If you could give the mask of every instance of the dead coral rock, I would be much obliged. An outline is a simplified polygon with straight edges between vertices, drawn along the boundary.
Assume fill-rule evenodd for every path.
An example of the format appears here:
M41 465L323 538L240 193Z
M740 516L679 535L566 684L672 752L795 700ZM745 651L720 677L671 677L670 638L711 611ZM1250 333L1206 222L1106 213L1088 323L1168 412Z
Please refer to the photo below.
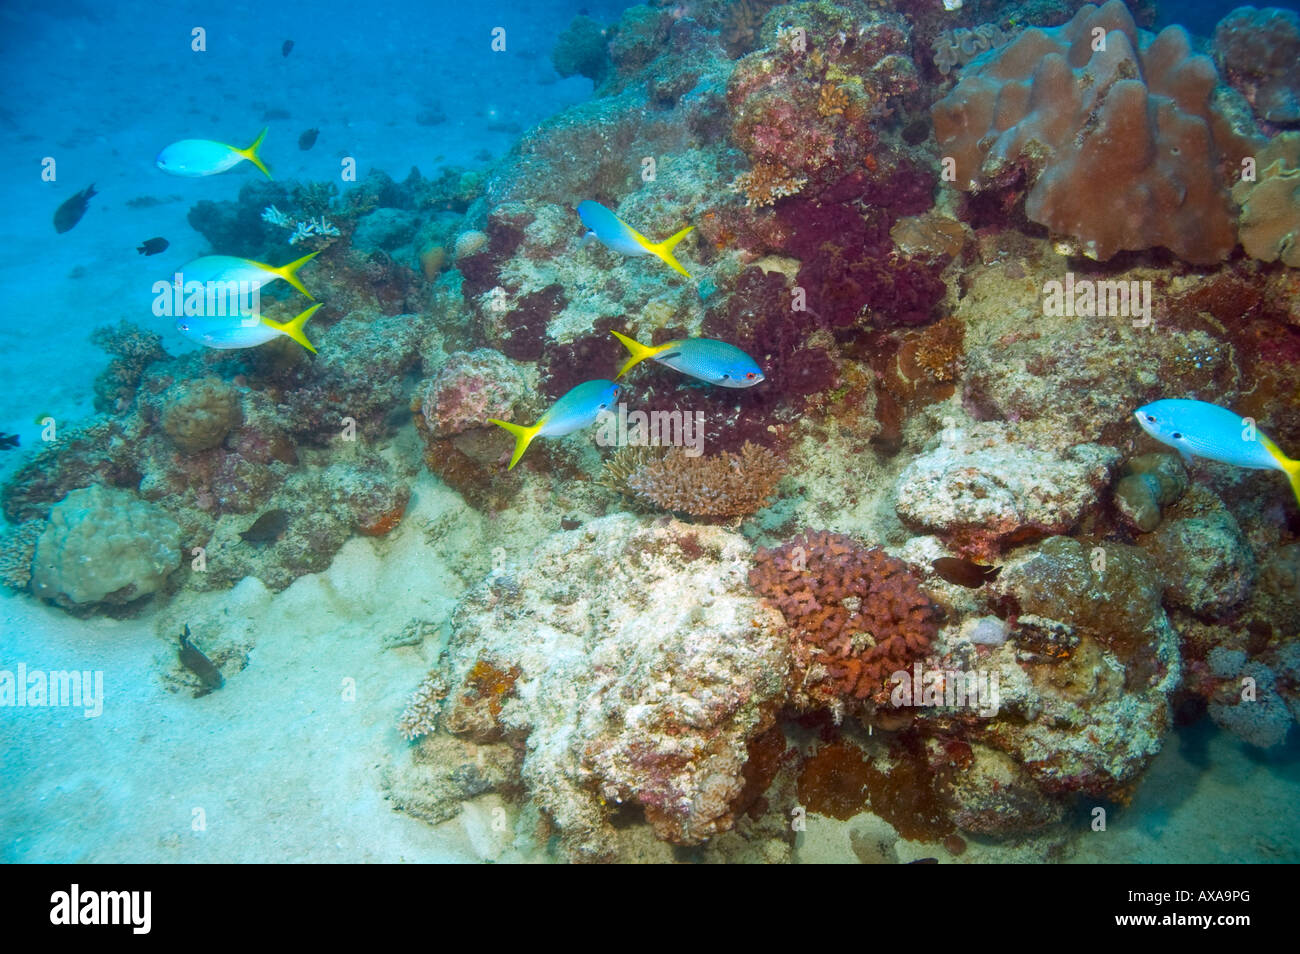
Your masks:
M1240 240L1248 256L1267 262L1280 260L1287 266L1300 268L1300 132L1287 132L1273 139L1256 156L1256 181L1239 180L1232 188L1233 199L1242 206L1239 228Z
M488 418L511 419L515 407L524 395L526 386L523 375L517 366L498 351L484 348L469 352L454 352L423 389L419 409L430 437L436 439L445 438L472 428L488 426Z
M1250 101L1257 115L1268 122L1285 124L1300 121L1300 16L1295 11L1273 7L1260 9L1244 5L1232 11L1217 24L1214 35L1214 52L1216 60L1228 81Z
M982 836L995 838L1027 834L1044 828L1061 820L1065 814L1061 802L1043 793L1026 770L1008 755L981 745L971 745L973 762L969 769L959 774L952 788L954 802L953 821L962 830Z
M557 826L567 855L579 859L613 858L617 843L610 817L620 803L637 804L659 837L683 845L696 845L733 826L735 805L745 788L750 741L770 728L785 698L790 649L780 615L761 604L744 583L751 566L748 545L741 537L714 527L689 526L669 519L647 528L626 514L589 521L582 530L552 535L521 563L494 573L467 596L455 613L445 669L452 690L443 724L451 728L489 718L499 733L525 752L519 774L528 796ZM504 682L476 678L475 669L486 659L498 673L517 672L507 691L496 693Z
M781 611L789 628L794 652L794 704L801 709L831 708L837 712L864 699L887 700L889 677L925 655L937 631L936 610L908 566L878 548L867 548L842 534L807 531L777 549L759 549L749 584Z
M1108 484L1110 471L1120 457L1114 449L1094 444L1080 444L1061 452L1038 450L1013 440L1004 425L976 424L965 430L948 428L938 446L917 457L904 469L896 485L898 515L909 525L950 537L956 545L972 550L971 556L986 555L1003 542L1066 531L1098 501L1099 490Z
M181 453L190 455L219 446L231 430L239 426L243 419L239 393L237 389L218 378L208 377L198 381L184 381L175 386L173 394L166 404L162 417L163 430Z
M1189 34L1179 26L1168 27L1154 38L1138 28L1121 0L1110 0L1102 7L1085 4L1067 25L1050 29L1029 28L993 55L969 66L952 92L931 109L942 154L955 160L957 185L968 192L996 188L1026 169L1030 186L1024 206L1028 219L1079 241L1087 256L1106 261L1118 252L1163 246L1192 263L1209 264L1227 259L1236 243L1235 222L1222 167L1236 164L1251 147L1210 104L1218 76L1213 61L1192 51ZM1105 44L1094 44L1096 29L1103 31Z
M1127 799L1137 778L1160 750L1170 722L1169 696L1179 684L1181 664L1178 635L1160 605L1160 581L1142 551L1116 544L1090 550L1071 538L1055 537L1011 555L992 587L1003 605L1016 607L1021 619L1033 616L1039 629L1055 625L1078 639L1041 653L1024 649L1019 624L1012 640L983 659L981 664L997 673L1000 707L999 718L971 725L971 739L1001 750L1026 767L1034 781L1049 795L1083 792L1096 797Z
M1142 541L1142 545L1153 557L1165 582L1165 598L1169 603L1198 615L1214 618L1221 617L1246 600L1256 579L1256 562L1251 548L1236 520L1226 508L1221 507L1203 515L1167 521L1156 533Z
M383 773L382 786L386 797L397 809L434 825L459 815L464 801L490 792L509 792L517 785L518 754L507 744L479 744L444 733L427 734L413 747L410 763L388 766Z

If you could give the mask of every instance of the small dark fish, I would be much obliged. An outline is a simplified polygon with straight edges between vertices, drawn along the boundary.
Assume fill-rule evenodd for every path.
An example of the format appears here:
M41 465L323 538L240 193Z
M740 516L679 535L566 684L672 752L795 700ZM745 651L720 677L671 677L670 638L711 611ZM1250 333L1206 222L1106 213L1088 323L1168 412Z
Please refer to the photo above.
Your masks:
M84 190L76 194L62 203L57 209L54 215L53 221L56 232L62 234L73 228L81 219L87 210L88 206L88 200L96 194L93 183Z
M944 557L932 561L931 565L940 577L950 583L970 588L977 588L996 578L1001 568L981 565L967 559L951 557Z
M136 249L140 254L151 255L157 254L165 250L169 247L169 242L164 238L160 237L156 237L147 240L140 246Z
M0 433L0 450L16 449L19 445L19 434L6 434Z
M202 683L203 689L194 695L198 696L204 695L221 687L224 680L218 667L204 654L190 642L191 636L187 623L179 639L178 656L182 664L197 676Z
M309 150L313 147L316 142L320 131L316 128L305 130L300 136L298 142L299 149L304 151Z
M282 56L287 58L294 46L294 40L288 39L282 43Z
M933 857L927 857L925 858L921 858L908 862L908 864L938 864L938 859Z
M247 529L239 534L245 542L261 544L272 543L278 540L287 529L289 513L283 509L274 509L263 514Z

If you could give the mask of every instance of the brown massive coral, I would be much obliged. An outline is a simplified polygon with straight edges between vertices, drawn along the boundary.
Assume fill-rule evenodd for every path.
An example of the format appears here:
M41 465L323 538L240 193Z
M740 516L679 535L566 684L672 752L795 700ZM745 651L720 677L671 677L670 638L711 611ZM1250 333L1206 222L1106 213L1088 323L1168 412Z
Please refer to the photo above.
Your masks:
M888 681L893 672L909 670L913 662L925 656L937 632L936 611L907 565L879 548L865 548L848 536L829 532L806 531L780 547L759 550L749 578L750 585L781 611L791 631L794 665L793 681L795 705L808 710L827 706L838 710L845 702L871 698L883 704L888 698Z
M1028 29L994 55L968 68L956 88L932 108L936 135L961 190L979 191L1011 185L1023 173L1029 187L1024 208L1029 219L1078 242L1088 256L1104 261L1119 252L1163 246L1189 262L1207 265L1227 258L1236 243L1234 214L1227 192L1227 166L1236 166L1251 147L1248 139L1233 129L1211 100L1219 76L1210 58L1192 52L1189 36L1181 27L1170 26L1154 37L1138 29L1123 2L1110 0L1103 6L1084 5L1066 25L1051 29Z

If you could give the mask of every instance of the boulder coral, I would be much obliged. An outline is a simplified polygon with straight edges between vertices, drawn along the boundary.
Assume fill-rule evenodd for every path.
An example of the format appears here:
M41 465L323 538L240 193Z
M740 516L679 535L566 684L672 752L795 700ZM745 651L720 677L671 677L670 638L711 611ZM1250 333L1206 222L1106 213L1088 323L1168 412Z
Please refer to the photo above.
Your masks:
M1028 28L1010 43L967 67L955 89L932 108L936 136L945 157L955 161L955 185L968 192L1011 186L1022 174L1028 188L1024 210L1029 219L1077 242L1086 256L1105 261L1119 252L1163 246L1192 264L1212 264L1226 259L1236 244L1235 214L1228 196L1226 170L1249 152L1251 142L1232 127L1212 98L1219 77L1211 58L1193 52L1189 35L1179 26L1168 27L1154 37L1138 28L1121 0L1109 0L1102 8L1086 3L1066 25L1050 29Z
M126 604L157 592L180 563L180 527L160 509L128 492L95 485L71 492L51 510L49 523L36 544L31 585L34 593L67 608L91 607L96 604Z

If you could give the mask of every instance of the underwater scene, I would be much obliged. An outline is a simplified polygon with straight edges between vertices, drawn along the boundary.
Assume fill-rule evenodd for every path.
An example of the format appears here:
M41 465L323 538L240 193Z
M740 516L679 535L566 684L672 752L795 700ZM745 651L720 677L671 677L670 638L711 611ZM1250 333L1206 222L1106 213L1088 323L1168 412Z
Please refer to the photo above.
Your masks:
M1112 0L709 0L218 4L18 0L1 6L0 275L8 318L0 328L0 860L11 863L448 862L541 863L1244 863L1300 861L1300 146L1300 13L1292 7Z

